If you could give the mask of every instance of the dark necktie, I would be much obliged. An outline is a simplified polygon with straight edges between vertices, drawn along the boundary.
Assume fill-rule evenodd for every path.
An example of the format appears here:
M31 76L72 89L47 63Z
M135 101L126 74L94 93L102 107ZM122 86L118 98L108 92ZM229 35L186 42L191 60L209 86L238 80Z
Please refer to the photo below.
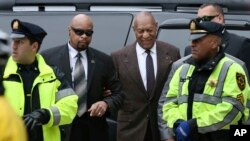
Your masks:
M82 55L79 53L76 55L77 59L75 64L74 77L74 89L77 94L79 98L78 99L78 112L77 114L79 117L84 114L87 110L87 95L86 91L87 87L87 81L85 79L85 74L84 67L81 60Z
M150 94L152 91L154 87L155 83L154 69L152 56L150 54L150 50L146 50L147 55L146 60L146 68L147 84L147 92Z

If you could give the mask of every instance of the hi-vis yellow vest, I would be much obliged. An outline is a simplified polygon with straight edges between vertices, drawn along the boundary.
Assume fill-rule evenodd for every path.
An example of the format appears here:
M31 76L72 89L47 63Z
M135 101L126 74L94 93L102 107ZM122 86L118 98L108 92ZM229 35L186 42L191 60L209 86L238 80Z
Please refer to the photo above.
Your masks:
M59 125L62 125L71 123L75 116L77 111L77 101L78 97L75 93L72 88L59 89L61 83L56 77L51 67L47 65L41 55L37 54L38 66L40 73L38 77L34 81L32 88L32 93L35 86L39 85L38 86L40 101L41 108L45 108L49 110L51 115L48 123L42 127L43 129L43 135L44 141L61 141ZM4 95L11 105L14 108L18 115L22 117L24 113L24 106L25 101L23 85L21 77L17 72L18 67L11 56L6 65L3 77L4 81L3 82L4 89L5 87ZM21 82L6 80L8 78L12 75L17 75L21 80Z
M238 124L238 121L242 118L246 104L247 94L249 94L249 85L243 68L232 60L227 57L223 57L217 65L209 77L205 85L204 90L202 94L194 94L192 113L193 117L197 119L198 131L200 133L205 133L223 129L229 129L230 125L234 124ZM195 66L187 64L183 64L175 73L169 85L169 90L166 96L167 100L163 107L163 118L167 123L170 128L173 128L173 125L178 119L187 120L187 113L188 91L189 78L191 77L194 70Z

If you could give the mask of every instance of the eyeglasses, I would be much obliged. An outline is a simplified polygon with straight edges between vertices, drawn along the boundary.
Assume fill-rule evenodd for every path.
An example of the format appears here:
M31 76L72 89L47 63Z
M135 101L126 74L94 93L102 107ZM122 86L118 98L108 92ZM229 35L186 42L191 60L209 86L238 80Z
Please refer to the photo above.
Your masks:
M216 17L220 15L218 14L219 15L211 16L205 16L197 18L199 21L210 21L214 19Z
M71 27L72 31L73 30L76 35L81 36L84 34L89 37L92 36L93 32L93 30L87 30L79 29Z

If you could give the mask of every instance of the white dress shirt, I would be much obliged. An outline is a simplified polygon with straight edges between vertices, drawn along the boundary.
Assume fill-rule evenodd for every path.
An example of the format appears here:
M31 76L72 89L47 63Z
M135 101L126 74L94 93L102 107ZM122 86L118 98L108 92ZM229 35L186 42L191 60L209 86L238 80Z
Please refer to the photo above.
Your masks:
M144 86L146 90L147 88L147 84L146 69L146 61L147 53L144 51L147 51L143 48L137 43L136 46L136 50L138 62L140 72L142 80L143 80ZM156 77L157 71L157 61L156 46L156 42L150 50L151 51L150 55L151 55L153 60L154 70L155 77Z
M72 82L74 82L74 74L73 74L75 69L75 65L77 58L78 51L76 50L68 43L69 52L70 64L71 70ZM85 74L85 79L87 80L88 73L87 69L88 71L88 66L87 59L86 50L80 52L82 56L81 58L81 62L83 63ZM64 63L63 61L62 63Z

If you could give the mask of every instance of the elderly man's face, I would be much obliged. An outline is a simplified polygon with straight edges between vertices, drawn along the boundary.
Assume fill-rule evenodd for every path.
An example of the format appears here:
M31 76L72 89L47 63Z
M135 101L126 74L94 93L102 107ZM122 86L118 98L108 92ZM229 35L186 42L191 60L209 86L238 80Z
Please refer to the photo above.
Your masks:
M157 23L151 18L153 17L148 16L142 17L142 16L138 18L136 24L134 26L134 31L137 41L140 45L141 47L145 49L149 49L152 48L155 42L157 33Z

